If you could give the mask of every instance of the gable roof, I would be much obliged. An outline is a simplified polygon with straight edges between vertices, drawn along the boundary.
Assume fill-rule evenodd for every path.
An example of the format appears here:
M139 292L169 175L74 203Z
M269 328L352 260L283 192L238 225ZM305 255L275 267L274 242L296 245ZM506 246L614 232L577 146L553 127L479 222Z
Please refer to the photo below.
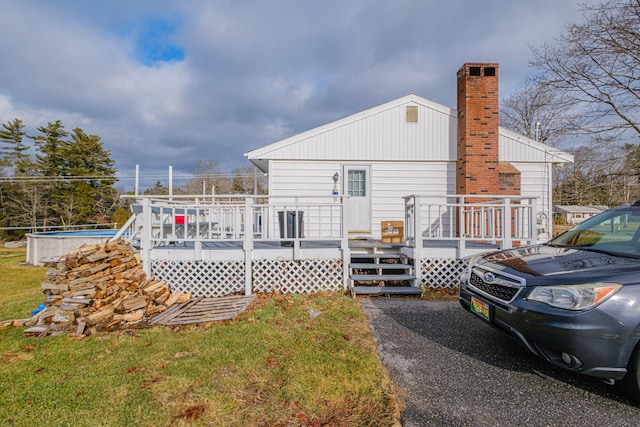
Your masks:
M285 160L312 160L421 161L456 161L457 110L442 105L414 94L410 94L405 96L287 138L248 152L244 155L263 171L268 172L268 161L276 159ZM500 160L509 161L528 161L561 163L574 161L571 155L513 132L499 128ZM409 105L423 106L418 111L418 123L405 123L405 106ZM511 146L511 149L503 149L504 145ZM388 144L392 138L395 144Z
M522 161L513 153L516 151L525 150L529 156L528 160L550 163L568 163L573 162L574 156L556 148L537 141L502 127L499 127L500 157L500 161Z

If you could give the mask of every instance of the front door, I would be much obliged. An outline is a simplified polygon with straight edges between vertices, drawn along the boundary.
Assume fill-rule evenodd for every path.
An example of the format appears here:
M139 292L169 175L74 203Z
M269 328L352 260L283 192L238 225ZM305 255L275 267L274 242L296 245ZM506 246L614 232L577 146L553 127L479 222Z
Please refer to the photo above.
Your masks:
M345 215L349 233L371 233L371 200L370 169L370 165L345 165L343 174L344 178L343 182L344 190L344 194L350 196L346 199L345 206Z

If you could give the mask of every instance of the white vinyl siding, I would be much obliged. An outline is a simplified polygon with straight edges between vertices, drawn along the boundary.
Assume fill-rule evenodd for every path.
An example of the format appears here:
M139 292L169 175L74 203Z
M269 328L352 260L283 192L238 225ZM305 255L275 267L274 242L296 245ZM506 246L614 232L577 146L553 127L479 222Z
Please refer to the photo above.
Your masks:
M294 159L356 161L410 161L418 159L427 159L435 161L446 161L456 158L456 120L455 111L415 96L408 96L395 103L390 103L317 128L248 153L249 159ZM418 123L406 123L406 106L417 106Z
M535 141L502 128L500 128L499 141L499 160L502 161L512 162L557 163L557 162L564 163L568 161L573 161L573 156L567 154L557 149Z
M279 158L294 158L359 161L364 160L402 160L423 159L446 160L451 156L450 148L452 140L455 147L455 134L450 132L455 123L452 118L421 109L420 113L426 116L418 123L429 123L427 127L404 122L404 112L403 105L379 114L312 137L307 140L283 148L276 153ZM350 141L346 145L343 141Z
M542 163L512 163L521 173L521 195L527 197L537 197L537 212L543 212L550 223L552 218L551 191L552 185L550 173L546 173L549 165Z
M341 163L335 162L289 161L270 161L269 184L269 194L272 196L297 196L301 195L314 196L332 196L334 183L332 177L337 171L341 183L344 178L342 175L342 167Z
M337 172L340 176L339 187L344 189L344 169L346 165L370 165L371 231L374 237L380 236L380 222L388 220L404 220L403 196L412 195L456 194L455 180L457 153L457 111L415 95L407 96L282 140L247 153L247 157L269 174L269 195L296 196L307 195L331 197L334 184L332 177ZM551 163L567 163L573 160L572 155L499 127L499 161L509 162L521 172L521 196L539 197L539 208L550 216L551 208ZM407 123L407 107L416 107L417 123Z
M404 220L404 201L401 197L413 194L453 194L455 190L455 162L378 162L371 165L371 173L372 235L380 235L380 221L393 220ZM332 175L337 171L341 171L341 165L335 162L289 161L270 161L270 184L269 195L274 196L301 196L305 195L330 197L333 187ZM345 178L341 176L340 182Z

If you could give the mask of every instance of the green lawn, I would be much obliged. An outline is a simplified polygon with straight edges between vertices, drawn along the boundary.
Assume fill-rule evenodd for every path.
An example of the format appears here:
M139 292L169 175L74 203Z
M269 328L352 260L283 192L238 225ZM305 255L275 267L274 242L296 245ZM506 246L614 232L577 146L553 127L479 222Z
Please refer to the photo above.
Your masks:
M213 323L207 328L189 327L173 330L163 327L123 331L84 338L57 337L25 338L22 327L4 327L0 332L0 425L17 426L175 426L185 425L250 426L324 425L341 426L395 426L396 403L393 390L377 355L366 317L356 300L339 295L276 295L258 298L247 311L234 321ZM24 259L24 250L2 250L0 260L0 320L29 317L30 311L44 301L39 286L45 274L45 269L17 265ZM310 319L309 308L322 311L318 317Z

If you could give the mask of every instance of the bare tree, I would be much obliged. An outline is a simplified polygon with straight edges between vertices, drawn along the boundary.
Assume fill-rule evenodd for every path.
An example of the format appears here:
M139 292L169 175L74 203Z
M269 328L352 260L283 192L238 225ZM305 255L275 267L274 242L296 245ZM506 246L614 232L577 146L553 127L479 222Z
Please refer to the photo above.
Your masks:
M637 137L640 132L640 52L640 0L609 0L597 5L583 5L584 22L567 24L565 34L553 45L548 44L539 49L533 49L535 58L532 64L545 72L546 81L564 96L580 113L584 119L581 131L593 134L610 133L619 139L625 136Z
M638 159L640 155L639 146L630 144L622 145L613 145L609 140L596 140L592 142L570 150L574 156L574 162L555 170L554 179L555 183L554 196L554 204L601 205L611 207L630 203L640 196L640 189L638 185Z
M500 112L500 124L504 127L533 139L540 141L552 146L559 146L563 141L563 137L574 131L576 118L571 113L571 109L567 107L567 102L556 89L540 77L530 77L525 80L520 89L502 100Z
M554 199L577 204L601 204L611 206L628 203L640 193L638 185L638 169L633 161L638 154L638 138L640 134L640 38L640 0L606 0L597 5L582 5L583 22L568 24L564 35L552 44L547 44L538 49L532 49L534 56L532 64L540 70L547 89L553 92L562 106L561 110L572 113L566 120L569 131L588 140L574 150L575 164L558 170L555 177L556 185Z
M197 160L192 170L194 177L188 180L185 185L183 191L187 194L202 194L204 189L205 193L209 194L213 191L217 194L228 194L231 190L232 184L230 179L222 171L220 166L216 160Z
M30 227L34 230L40 223L40 213L46 196L36 184L22 181L18 183L6 199L6 205L8 209L8 213L6 217L8 226L25 226Z

